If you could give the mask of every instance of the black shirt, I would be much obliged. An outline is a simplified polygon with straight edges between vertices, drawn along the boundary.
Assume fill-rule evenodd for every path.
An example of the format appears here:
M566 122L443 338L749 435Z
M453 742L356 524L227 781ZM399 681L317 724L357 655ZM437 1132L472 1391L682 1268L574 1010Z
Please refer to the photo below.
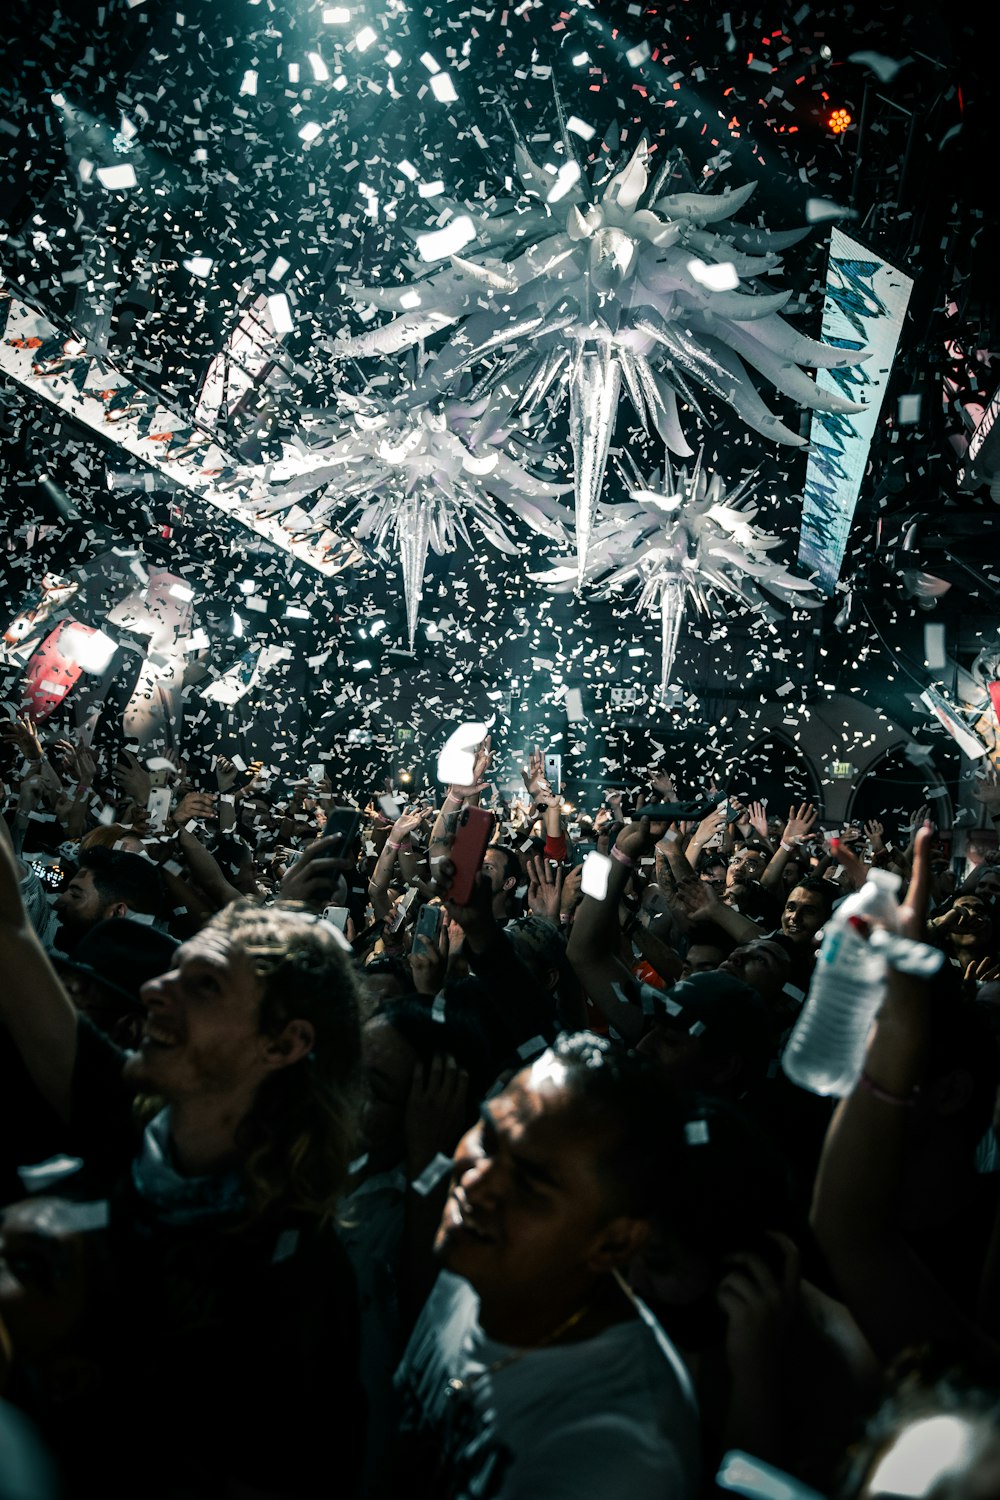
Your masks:
M109 1409L122 1462L135 1494L219 1497L228 1478L283 1495L354 1495L363 1451L365 1409L358 1372L359 1330L353 1272L332 1224L279 1207L247 1222L221 1219L177 1225L160 1218L135 1188L131 1168L142 1135L133 1115L131 1091L120 1076L125 1055L83 1018L73 1084L73 1116L86 1164L108 1180L114 1289L105 1324Z

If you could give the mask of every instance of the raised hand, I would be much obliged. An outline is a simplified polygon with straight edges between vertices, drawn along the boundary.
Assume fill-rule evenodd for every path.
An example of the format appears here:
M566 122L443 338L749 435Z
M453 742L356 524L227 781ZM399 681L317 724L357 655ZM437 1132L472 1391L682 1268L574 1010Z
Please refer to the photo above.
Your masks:
M335 834L314 841L286 871L280 885L278 895L281 901L300 901L317 911L328 905L341 877L353 870L353 860L337 857L342 835Z
M114 769L114 776L126 796L139 805L145 806L148 802L151 789L150 775L134 753L123 749L119 753Z
M769 830L766 805L759 801L750 801L747 809L750 825L760 836L763 840L767 841L769 837Z
M477 795L486 789L488 784L484 778L489 768L491 757L491 736L487 735L477 749L474 760L472 779L471 784L464 786L453 784L450 789L454 797L464 798Z
M80 785L90 787L94 784L98 771L98 762L91 749L80 743L76 748L74 760L76 776Z
M215 804L215 794L196 792L188 792L181 798L173 812L172 817L175 825L180 826L193 819L207 819L216 817Z
M615 840L615 847L629 858L634 860L651 850L666 831L668 825L662 821L653 824L649 818L644 817L636 821L630 822L621 829Z
M671 903L676 902L689 922L712 921L722 904L712 884L692 874L675 877L675 885L670 897Z
M544 766L542 754L536 747L529 752L528 765L522 768L522 778L526 788L531 796L535 797L540 784L544 782Z
M401 843L410 838L422 824L425 818L425 810L420 807L408 807L397 819L390 830L388 842L395 843Z
M673 778L668 772L660 770L652 773L650 780L651 788L666 801L676 801L676 792Z
M579 902L582 877L582 865L577 865L572 868L564 875L563 879L560 914L571 912Z
M882 823L874 819L868 821L865 825L865 832L871 844L874 853L880 851L885 848L883 838L884 828Z
M527 902L530 912L558 925L562 902L564 875L561 866L553 866L542 856L528 860L529 884Z
M725 828L725 814L716 808L700 821L690 842L698 848L704 847L718 833Z
M977 962L973 960L967 966L963 975L965 983L977 986L1000 979L1000 962L992 955L988 955Z
M218 789L220 794L225 794L231 792L239 779L239 773L233 762L229 759L221 755L216 759L215 772Z
M791 843L797 842L808 837L818 818L818 813L814 805L803 802L799 806L797 810L793 803L789 809L788 818L782 836L782 842Z
M33 763L41 760L44 755L36 727L28 715L18 715L10 721L0 722L0 737L16 746L26 760Z

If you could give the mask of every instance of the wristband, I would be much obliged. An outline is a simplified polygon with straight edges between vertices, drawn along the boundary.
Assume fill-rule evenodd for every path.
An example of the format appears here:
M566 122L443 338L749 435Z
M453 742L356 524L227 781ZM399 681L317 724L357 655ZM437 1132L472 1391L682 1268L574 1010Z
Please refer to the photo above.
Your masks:
M626 854L615 845L610 851L611 857L627 868L634 868L634 861Z
M449 790L444 800L445 804L449 801L454 801L457 805L461 805L464 799L460 796L456 796L451 790Z
M401 847L401 842L395 842L390 839L386 840L386 847L394 851L398 851Z
M907 1098L890 1092L877 1085L866 1071L862 1071L858 1081L860 1086L881 1102L897 1107L914 1108L918 1088L914 1089L913 1094Z
M782 838L780 844L781 849L789 853L794 852L796 847L794 843L789 842Z

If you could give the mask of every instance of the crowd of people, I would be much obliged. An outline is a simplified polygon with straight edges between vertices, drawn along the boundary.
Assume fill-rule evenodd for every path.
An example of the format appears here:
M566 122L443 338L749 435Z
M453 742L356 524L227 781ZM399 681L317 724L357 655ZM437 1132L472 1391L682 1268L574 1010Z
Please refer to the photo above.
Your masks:
M524 795L506 802L493 791L489 738L470 757L468 779L425 796L385 784L358 806L317 766L278 790L223 745L206 780L177 755L97 754L82 738L47 735L14 709L0 730L0 1112L0 1496L142 1493L167 1500L294 1496L692 1500L727 1486L745 1494L966 1497L1000 1494L1000 868L985 838L960 863L941 849L924 808L905 826L824 827L818 808L795 801L778 815L735 777L728 792L676 786L661 766L587 812L569 808L534 749L523 758ZM823 927L874 867L900 876L899 931L943 951L933 980L893 961L857 1085L840 1101L797 1088L781 1070L783 1049L809 992ZM1000 824L1000 780L990 772L976 782L985 828ZM490 813L488 836L468 869L470 808Z

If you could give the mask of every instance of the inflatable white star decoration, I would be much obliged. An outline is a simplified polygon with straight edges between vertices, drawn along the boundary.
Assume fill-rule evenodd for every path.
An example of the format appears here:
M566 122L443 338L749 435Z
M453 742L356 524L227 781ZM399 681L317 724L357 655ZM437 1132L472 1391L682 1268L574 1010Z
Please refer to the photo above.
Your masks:
M664 697L670 684L684 611L689 600L704 615L723 614L723 600L735 600L757 614L774 619L777 614L761 590L799 608L816 608L822 601L811 583L792 574L767 556L781 541L755 526L760 507L744 498L749 480L728 495L718 474L706 475L699 459L692 473L682 469L675 479L668 470L664 484L630 491L630 502L601 507L602 515L595 525L584 579L601 584L593 597L605 599L631 589L637 613L659 611L661 627L660 695ZM557 592L570 592L577 583L577 567L566 563L530 577Z
M563 129L563 165L556 171L538 166L522 141L514 149L522 193L509 212L491 212L480 204L447 204L452 216L443 228L415 237L422 261L449 261L402 286L346 288L353 302L396 314L389 323L337 342L342 357L384 356L415 345L443 329L452 330L423 376L433 390L446 392L460 373L481 365L479 389L503 390L528 412L568 397L575 487L578 582L582 582L598 497L601 491L623 381L645 431L657 433L676 456L692 456L678 419L677 397L698 413L699 387L730 405L748 426L779 443L805 444L766 407L747 371L748 364L784 394L815 410L855 412L861 408L838 394L820 390L800 366L835 367L857 363L866 354L825 345L803 336L777 315L793 293L763 289L757 279L780 268L779 252L800 239L807 229L774 234L730 221L751 195L756 184L721 193L681 192L661 196L649 173L650 147L642 139L620 170L614 170L608 138L596 153L588 179L577 162L570 133Z
M268 511L297 506L307 494L323 490L302 522L318 529L335 507L341 508L358 542L372 544L384 555L391 544L399 558L403 576L410 650L415 641L428 548L441 556L456 549L459 539L470 545L470 521L493 547L515 558L523 554L498 512L498 502L533 529L566 546L568 538L556 499L572 487L539 477L525 465L542 463L546 449L524 437L510 420L509 408L486 396L474 401L440 400L413 406L412 390L390 398L372 392L339 396L345 414L338 419L322 418L309 424L308 440L286 446L282 461L254 472L270 496Z

